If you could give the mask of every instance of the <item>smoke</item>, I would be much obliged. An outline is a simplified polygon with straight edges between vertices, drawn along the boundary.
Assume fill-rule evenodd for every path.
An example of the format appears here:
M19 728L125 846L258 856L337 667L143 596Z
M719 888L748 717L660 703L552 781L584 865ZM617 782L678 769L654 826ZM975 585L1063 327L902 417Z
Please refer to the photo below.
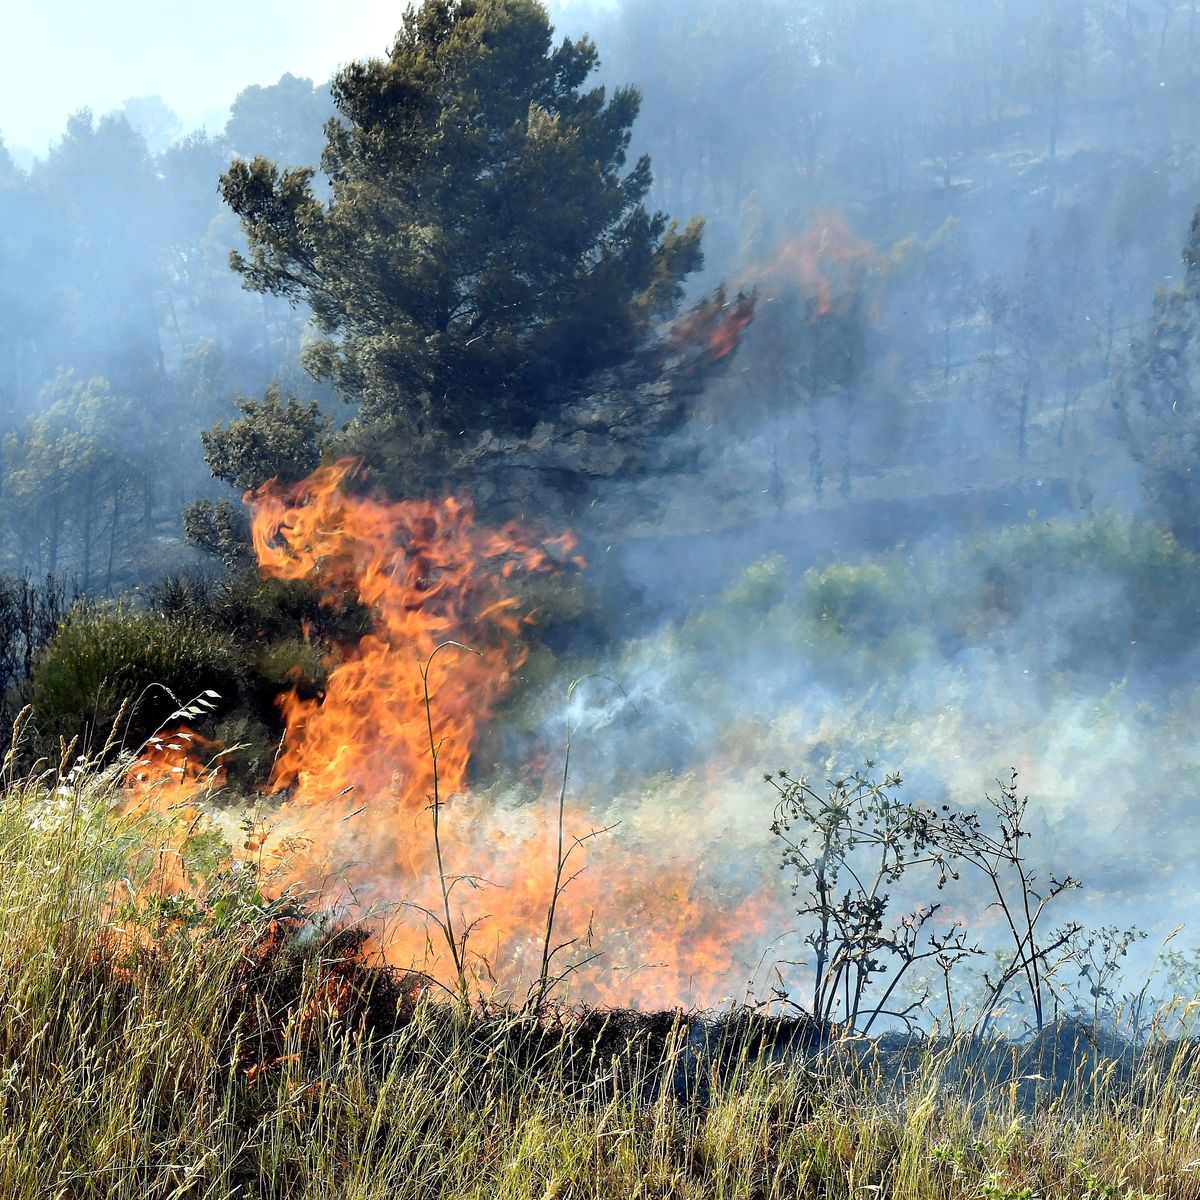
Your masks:
M1112 414L1111 381L1130 340L1144 329L1155 290L1178 276L1179 246L1200 190L1194 15L1177 5L1139 22L1137 6L1101 3L822 3L632 0L594 10L562 9L561 33L593 32L607 84L637 82L645 98L632 149L652 155L656 204L675 217L705 214L707 267L695 294L719 281L757 293L756 316L665 460L692 469L606 485L576 512L595 636L535 652L526 684L475 761L469 792L447 808L447 839L464 874L485 854L512 891L529 863L540 864L513 911L538 912L545 899L558 782L570 730L569 835L589 835L562 920L580 955L603 954L573 981L582 994L656 1002L714 1002L739 995L774 957L791 908L769 827L773 794L760 777L781 767L819 779L872 758L903 773L912 799L971 807L1012 766L1031 795L1043 868L1074 871L1089 885L1070 902L1089 925L1134 918L1160 937L1195 909L1196 561L1161 541ZM124 113L74 118L53 150L23 170L0 152L0 428L5 441L3 566L95 572L105 592L148 580L183 561L177 511L208 488L197 432L275 379L307 398L318 393L297 367L304 315L242 292L225 263L241 237L216 195L216 178L234 152L316 163L329 91L288 74L273 88L246 88L223 132L180 139L159 104L127 102ZM103 490L89 494L78 471L28 508L19 508L22 450L51 459L86 434L102 442ZM381 897L397 883L379 865L352 798L332 815L346 860L357 856ZM483 923L478 938L516 959L533 951Z
M778 553L729 579L723 595L700 602L683 620L670 618L593 667L606 678L587 680L572 696L572 788L606 817L618 816L666 862L687 861L694 894L718 913L736 905L756 913L736 947L722 988L710 981L683 1000L737 997L751 977L763 989L761 962L804 957L784 938L790 905L778 868L781 846L768 835L775 794L761 776L782 769L817 782L853 771L869 759L905 777L904 794L912 802L975 810L1013 767L1030 802L1034 866L1044 879L1070 872L1086 886L1063 900L1053 920L1143 926L1153 948L1195 912L1196 752L1192 729L1200 698L1189 581L1172 597L1174 572L1189 578L1195 561L1176 547L1156 561L1154 529L1110 516L1084 523L1031 520L1005 533L803 570ZM989 926L988 897L963 882L950 900L978 931ZM660 546L661 584L684 576ZM1152 964L1145 955L1132 959L1128 978L1135 986ZM786 552L806 545L800 526L777 540ZM546 712L546 742L552 741L563 714ZM942 899L930 888L905 893L911 901Z

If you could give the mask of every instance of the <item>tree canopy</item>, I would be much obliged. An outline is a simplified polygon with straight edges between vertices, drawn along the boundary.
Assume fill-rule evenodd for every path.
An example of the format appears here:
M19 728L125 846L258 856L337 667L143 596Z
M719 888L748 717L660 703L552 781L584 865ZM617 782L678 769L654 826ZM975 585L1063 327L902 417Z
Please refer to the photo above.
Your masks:
M655 344L656 331L681 302L683 279L702 264L699 220L683 229L643 204L652 179L647 157L626 165L640 95L632 88L584 87L599 59L588 38L554 44L547 12L537 0L427 0L408 13L387 58L351 63L332 82L337 115L328 123L319 179L312 167L282 167L264 157L235 161L221 179L224 198L243 223L249 253L231 258L248 288L310 305L317 334L305 353L306 367L358 408L341 446L362 451L405 489L418 489L445 478L485 440L526 438L539 426L559 420L608 373L628 365Z

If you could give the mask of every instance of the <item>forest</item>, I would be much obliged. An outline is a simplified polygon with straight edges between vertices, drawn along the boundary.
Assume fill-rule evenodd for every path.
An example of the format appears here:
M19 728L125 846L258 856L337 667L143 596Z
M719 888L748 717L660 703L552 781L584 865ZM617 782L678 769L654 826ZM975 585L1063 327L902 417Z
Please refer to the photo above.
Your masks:
M1200 674L1200 34L1195 0L638 0L548 7L539 0L421 0L397 11L395 39L319 80L292 74L242 89L219 128L188 129L160 95L73 115L44 153L0 141L0 973L0 1192L16 1197L771 1196L1097 1200L1200 1199L1200 934L1197 930Z

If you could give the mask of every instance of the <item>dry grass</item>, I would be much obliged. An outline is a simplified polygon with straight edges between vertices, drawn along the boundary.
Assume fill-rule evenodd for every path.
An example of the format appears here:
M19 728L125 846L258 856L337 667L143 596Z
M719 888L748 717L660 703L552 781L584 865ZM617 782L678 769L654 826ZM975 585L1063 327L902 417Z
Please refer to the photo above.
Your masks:
M201 921L116 915L110 897L152 886L169 845L161 821L114 817L115 775L10 782L0 805L0 1195L13 1198L302 1197L379 1198L719 1197L764 1200L771 1197L1097 1200L1200 1197L1200 1069L1182 1052L1136 1081L1104 1067L1081 1072L1062 1096L1031 1106L1019 1100L1020 1080L993 1087L973 1106L944 1081L944 1060L931 1053L898 1093L885 1087L878 1058L837 1055L820 1077L798 1059L769 1063L746 1055L725 1070L698 1068L691 1099L670 1084L670 1071L613 1086L618 1064L596 1053L583 1074L564 1048L530 1056L507 1026L419 999L389 1035L346 998L360 982L343 974L320 938L303 954L265 954L280 920L242 896L238 910L203 908Z

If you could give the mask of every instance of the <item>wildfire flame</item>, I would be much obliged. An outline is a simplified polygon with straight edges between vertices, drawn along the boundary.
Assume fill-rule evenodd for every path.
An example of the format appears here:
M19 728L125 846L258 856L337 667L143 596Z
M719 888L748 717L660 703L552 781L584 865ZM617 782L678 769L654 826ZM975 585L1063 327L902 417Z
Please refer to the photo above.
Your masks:
M484 873L510 876L529 844L495 828L481 843L479 820L469 830L447 812L447 842L454 847L455 867L439 866L430 833L431 805L463 791L477 738L527 655L521 611L507 590L508 580L576 559L571 538L534 539L513 525L494 531L477 526L470 506L456 499L395 502L344 490L355 464L345 460L290 488L272 482L249 497L254 548L263 575L313 581L327 605L355 599L374 613L375 627L355 645L338 648L322 696L305 699L293 688L278 699L288 731L270 783L273 792L288 794L280 810L280 828L307 841L293 840L287 868L312 886L329 887L325 874L359 861L347 882L360 900L408 898L420 913L436 910L440 884L482 886ZM488 937L498 953L528 928L535 910L528 874L523 887L507 886L502 896L488 895ZM425 923L399 922L381 946L394 961L429 967L430 935ZM473 847L462 856L464 839Z
M706 365L725 359L739 347L742 337L753 321L755 308L753 298L740 292L732 302L726 301L724 294L719 291L716 295L698 305L671 327L667 341L671 351L678 353L693 347L700 347L702 354L699 365Z
M526 656L517 602L503 593L501 584L516 572L545 570L553 561L550 543L532 544L513 526L494 532L477 528L470 507L456 500L391 502L370 497L351 497L341 489L355 464L345 461L319 470L295 488L269 483L249 498L254 549L264 576L313 580L328 605L356 598L376 615L375 629L347 651L331 670L323 697L304 700L294 688L279 699L288 733L272 777L272 790L294 789L295 805L322 804L350 789L363 796L390 789L403 809L423 808L434 787L431 744L436 747L440 790L452 793L462 788L476 737ZM572 546L561 538L555 543L560 559L570 554Z
M185 808L204 794L224 785L225 771L219 760L220 744L204 737L186 724L179 724L169 731L149 737L127 775L125 783L129 809L140 811L167 811Z
M290 487L273 482L248 495L254 548L263 575L311 581L329 606L357 600L374 614L374 629L354 644L326 647L327 683L316 698L290 688L278 698L287 731L269 785L277 803L268 837L254 839L260 861L277 863L277 887L296 882L322 894L329 905L402 904L395 918L380 922L372 947L392 963L453 981L442 923L447 906L456 934L469 933L470 968L480 987L520 988L538 975L546 914L558 867L558 768L517 803L467 791L470 757L527 655L525 616L510 591L516 577L571 564L582 566L570 537L538 538L512 524L493 531L479 526L468 503L455 499L395 502L348 488L356 464L343 460ZM769 907L742 888L718 902L706 878L706 857L720 832L704 829L703 805L673 816L638 809L631 817L568 802L562 820L566 844L577 849L564 878L588 863L559 898L555 943L571 942L555 969L603 950L604 966L579 977L578 993L613 1002L671 1005L685 999L708 1001L723 993L739 947L765 930ZM163 742L139 768L147 778L177 777L181 789L203 781L186 756L192 735ZM580 845L574 840L620 820L622 829ZM442 858L431 834L436 790Z
M848 299L860 291L867 275L879 269L882 261L874 246L851 228L844 214L837 208L817 208L810 212L804 227L799 234L784 239L773 248L770 261L756 266L746 272L743 285L756 285L768 300L779 298L789 292L799 292L809 305L808 320L815 321L839 311Z

